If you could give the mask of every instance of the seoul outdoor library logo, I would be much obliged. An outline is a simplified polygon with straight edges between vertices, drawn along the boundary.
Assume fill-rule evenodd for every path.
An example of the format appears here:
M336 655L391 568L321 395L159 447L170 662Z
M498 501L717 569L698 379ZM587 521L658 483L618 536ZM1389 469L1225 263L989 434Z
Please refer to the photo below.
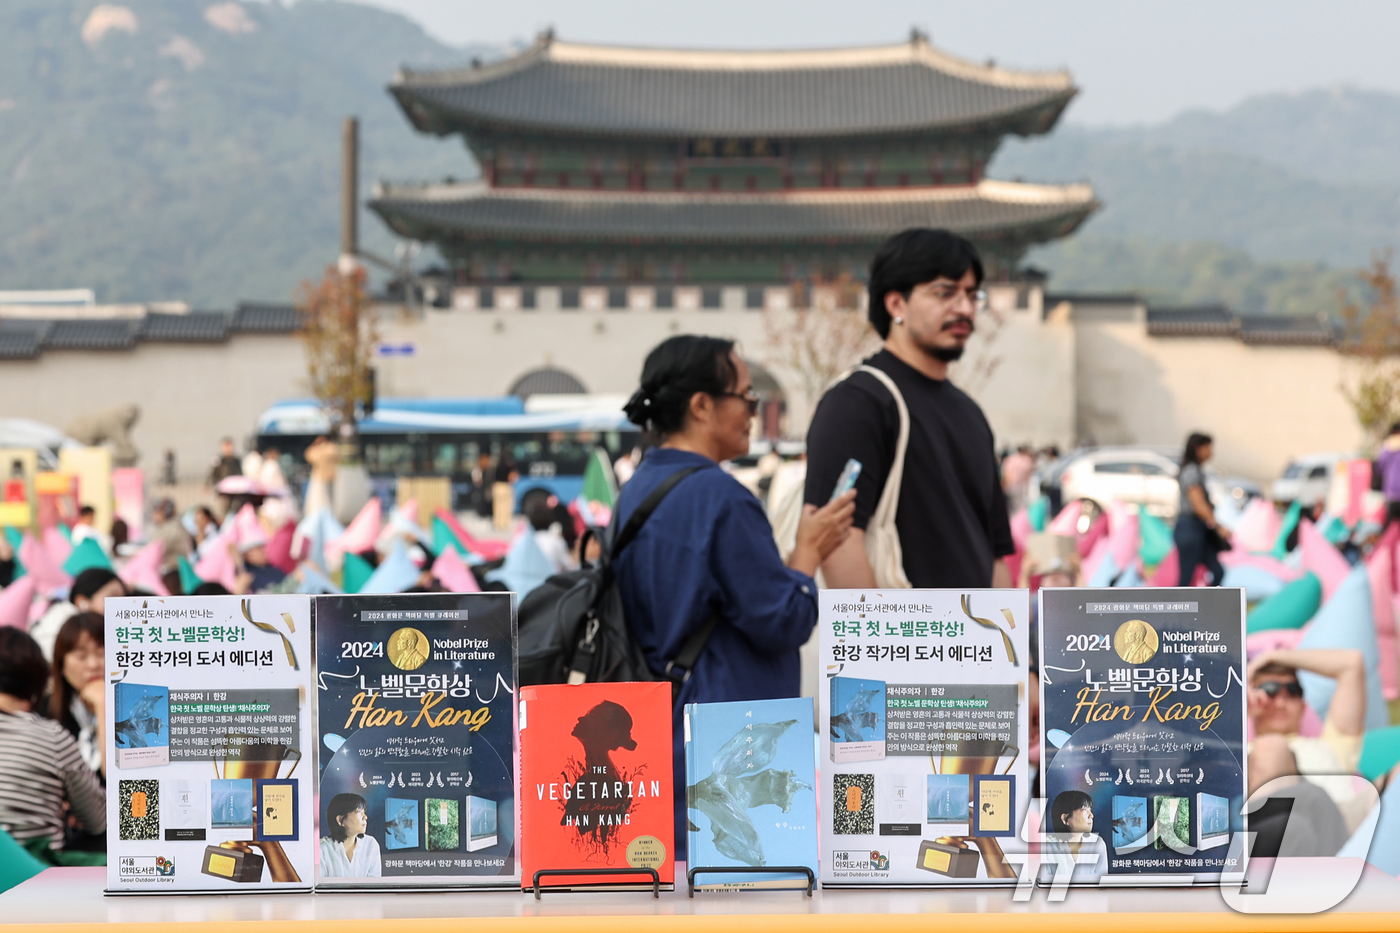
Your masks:
M889 871L889 857L877 850L837 850L832 853L832 862L833 870L839 872L869 872L873 871L884 872Z
M120 880L132 882L155 882L165 878L172 878L175 873L175 864L172 858L157 856L123 856L118 859L118 869Z

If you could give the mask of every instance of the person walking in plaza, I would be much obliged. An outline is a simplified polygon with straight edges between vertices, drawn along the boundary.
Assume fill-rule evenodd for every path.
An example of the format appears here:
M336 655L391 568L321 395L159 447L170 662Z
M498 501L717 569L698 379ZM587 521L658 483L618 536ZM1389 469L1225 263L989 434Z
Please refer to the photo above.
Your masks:
M208 486L213 487L227 477L241 475L242 471L241 460L236 456L233 438L225 437L220 440L219 453L212 465L208 480Z
M984 267L973 244L948 230L912 228L890 237L878 250L871 264L868 287L870 323L885 342L883 349L829 389L818 405L808 433L805 502L820 505L829 499L848 460L859 461L853 532L822 564L825 585L840 588L907 586L926 588L1010 587L1012 583L1003 558L1015 552L991 428L978 404L948 379L948 365L960 358L976 329L975 317L984 304ZM892 495L881 507L887 484Z
M164 547L160 571L166 586L173 592L179 591L178 558L183 557L188 559L194 550L194 541L177 516L175 502L168 498L158 500L153 511L153 524L148 539L162 541Z
M1180 496L1178 516L1173 532L1179 560L1179 586L1192 586L1197 567L1204 565L1210 575L1210 585L1219 586L1225 573L1218 557L1220 551L1229 549L1229 532L1217 523L1209 494L1205 486L1204 465L1213 454L1212 437L1194 432L1187 439L1178 475Z
M1387 504L1387 525L1400 519L1400 422L1395 422L1390 428L1381 445L1381 449L1376 462L1376 468L1380 475L1379 489L1383 494Z
M514 507L514 492L515 484L519 477L518 467L512 454L507 450L503 450L496 460L492 490L492 508L493 526L500 531L510 528Z
M821 562L849 536L854 496L849 493L822 507L807 506L799 523L796 547L785 566L760 501L718 465L748 452L751 422L759 404L746 363L734 350L733 341L684 334L664 341L647 356L639 389L624 408L630 420L645 429L660 445L649 450L619 496L616 519L620 529L654 490L679 471L690 470L663 499L613 564L627 621L654 675L665 676L690 636L716 618L710 635L683 681L674 708L674 759L677 846L684 848L686 804L682 710L685 703L750 700L799 696L800 684L799 648L809 639L818 618L817 589L813 576Z

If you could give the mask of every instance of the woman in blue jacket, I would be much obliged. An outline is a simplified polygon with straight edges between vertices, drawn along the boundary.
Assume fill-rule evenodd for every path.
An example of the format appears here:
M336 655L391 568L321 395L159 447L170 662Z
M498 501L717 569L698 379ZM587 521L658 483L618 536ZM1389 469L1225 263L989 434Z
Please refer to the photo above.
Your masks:
M624 411L656 441L622 491L618 507L619 527L659 484L679 469L699 468L677 484L619 556L615 568L627 620L654 673L661 677L687 638L717 610L721 618L681 688L673 722L677 850L681 858L685 847L685 785L681 709L687 703L796 697L800 691L799 648L809 639L818 618L816 568L849 535L854 507L853 491L822 508L806 505L793 553L785 564L779 555L767 516L758 500L718 465L748 452L751 422L759 404L747 366L730 340L683 334L666 340L647 355L640 386Z

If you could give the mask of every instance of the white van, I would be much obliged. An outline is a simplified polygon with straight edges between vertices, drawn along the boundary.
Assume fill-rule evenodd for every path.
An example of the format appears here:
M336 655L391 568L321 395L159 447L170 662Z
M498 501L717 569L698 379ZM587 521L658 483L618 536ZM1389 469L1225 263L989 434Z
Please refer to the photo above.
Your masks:
M1296 500L1305 506L1312 506L1325 500L1331 487L1337 464L1352 458L1348 454L1332 452L1313 454L1297 458L1288 464L1279 478L1272 483L1270 490L1271 499L1277 503L1290 504Z

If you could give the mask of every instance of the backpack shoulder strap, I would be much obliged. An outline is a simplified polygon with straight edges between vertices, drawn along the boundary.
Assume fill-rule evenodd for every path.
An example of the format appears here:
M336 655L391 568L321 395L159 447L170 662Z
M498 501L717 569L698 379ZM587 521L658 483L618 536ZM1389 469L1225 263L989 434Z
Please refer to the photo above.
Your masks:
M703 467L696 466L677 470L660 483L635 509L610 545L608 558L615 559L622 549L635 538L642 526L671 490L682 480Z
M664 675L672 681L676 692L689 676L690 672L722 618L722 612L716 607L712 607L711 612L704 623L686 638L674 659L666 664Z

